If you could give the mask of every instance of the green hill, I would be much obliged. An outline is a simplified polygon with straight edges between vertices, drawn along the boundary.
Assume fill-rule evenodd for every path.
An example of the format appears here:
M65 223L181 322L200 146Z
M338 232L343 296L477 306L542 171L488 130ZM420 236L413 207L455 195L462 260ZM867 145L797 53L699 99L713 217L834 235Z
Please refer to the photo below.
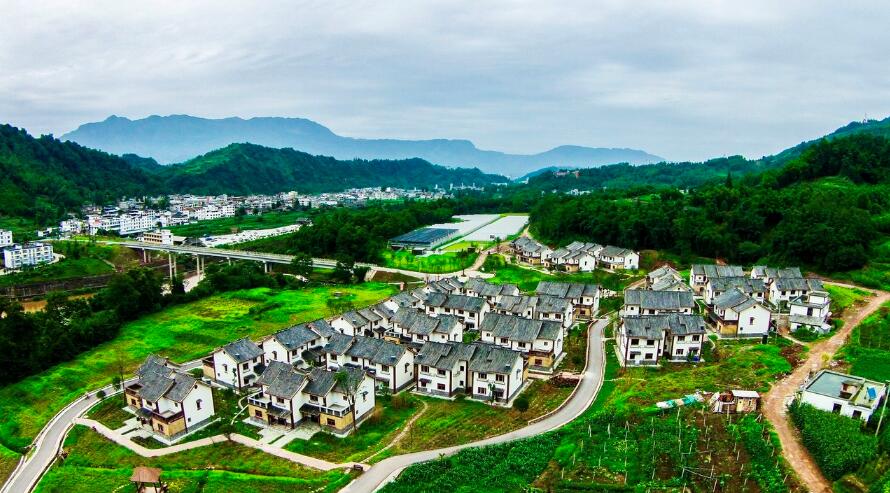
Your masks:
M324 156L315 156L288 148L278 149L249 144L232 144L183 163L162 168L160 174L169 190L197 193L231 194L271 193L292 190L308 193L341 191L345 189L376 186L405 188L422 187L431 188L437 185L441 188L463 183L480 185L508 181L506 177L482 173L479 169L451 168L435 165L420 159L390 160L339 160Z
M857 122L852 122L842 127L823 137L801 143L772 156L768 156L761 159L763 161L774 167L783 165L798 157L807 149L823 140L832 140L836 138L845 137L862 134L886 138L890 138L890 117L880 120L869 120Z
M7 125L0 125L0 215L35 218L39 222L49 222L61 217L66 211L75 209L86 202L105 202L124 196L131 196L159 191L158 181L144 171L133 166L116 156L87 148L71 142L62 142L50 136L32 137L26 131Z

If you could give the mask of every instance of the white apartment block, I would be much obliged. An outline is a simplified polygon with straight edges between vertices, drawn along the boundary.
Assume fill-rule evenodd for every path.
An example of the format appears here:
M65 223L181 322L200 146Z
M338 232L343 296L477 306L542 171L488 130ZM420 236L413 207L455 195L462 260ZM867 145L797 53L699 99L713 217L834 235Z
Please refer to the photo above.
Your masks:
M4 230L0 229L0 247L8 246L13 244L13 237L12 232L8 230Z
M34 242L33 243L17 244L3 248L3 256L4 266L8 269L19 269L25 266L37 265L52 262L54 258L53 253L53 245L44 243Z

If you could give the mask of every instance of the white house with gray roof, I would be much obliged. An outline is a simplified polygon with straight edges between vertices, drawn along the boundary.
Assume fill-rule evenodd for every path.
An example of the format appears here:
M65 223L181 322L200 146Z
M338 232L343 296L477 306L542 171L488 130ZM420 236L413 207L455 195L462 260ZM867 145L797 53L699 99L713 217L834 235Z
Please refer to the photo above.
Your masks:
M428 314L433 316L446 315L452 315L457 317L463 322L465 330L477 330L485 316L490 310L490 305L482 298L463 295L449 294L435 292L433 293L428 293L424 302L425 309Z
M744 276L744 271L743 267L735 265L696 264L695 264L693 264L690 271L689 285L697 295L702 295L709 280L721 277L740 277Z
M824 287L821 280L815 279L784 277L778 277L769 284L768 299L774 306L780 309L787 309L791 301L802 296L808 296L811 291L824 291Z
M484 298L490 304L494 304L498 302L502 296L516 296L520 294L519 288L515 285L511 284L496 284L490 283L480 278L470 278L463 286L460 293L468 296Z
M264 425L294 428L303 418L301 409L308 400L308 395L302 392L308 383L307 374L299 371L289 364L278 361L271 361L257 380L260 390L247 398L248 414L251 420Z
M538 296L549 296L566 299L571 303L574 314L579 317L584 318L589 318L595 316L599 309L600 295L599 285L591 284L572 283L560 282L542 281L538 283L535 291Z
M462 320L453 315L445 315L431 316L422 310L409 308L401 308L395 315L392 320L391 328L385 333L384 338L393 342L411 344L422 344L429 341L439 342L462 341L464 329Z
M263 351L266 362L277 361L300 367L306 367L317 360L310 350L322 348L334 332L333 328L326 320L321 319L289 327L275 333L261 340L259 344Z
M828 333L832 328L830 318L832 313L830 309L831 299L827 291L815 290L794 299L789 303L789 327L792 332L805 328L821 333Z
M209 422L215 413L213 397L209 386L189 375L180 371L180 367L161 357L151 354L137 370L135 381L126 385L124 390L127 406L137 415L139 423L167 442L175 441Z
M806 383L799 396L800 402L811 405L824 411L832 412L867 422L871 416L877 409L886 392L885 384L860 377L827 370L822 370Z
M338 370L345 367L353 367L362 369L378 382L380 386L391 392L397 392L411 385L414 381L414 352L405 345L399 344L385 340L362 336L348 336L340 334L334 334L324 348L327 369Z
M254 385L260 373L265 369L263 349L247 338L242 338L214 350L210 357L203 360L204 366L204 374L219 384L239 390Z
M531 238L526 236L521 236L510 243L516 256L520 262L536 265L540 265L552 252L550 248Z
M563 344L565 336L564 328L560 323L552 321L533 320L516 316L497 313L490 313L483 322L481 329L481 340L486 343L492 344L523 353L531 369L545 372L550 371L561 358L563 354Z
M468 385L471 397L479 400L507 404L524 388L527 375L525 364L520 352L485 344L473 344L475 348L474 353L469 362L470 381Z
M597 254L598 265L604 269L613 271L618 270L634 270L639 268L639 253L629 249L615 246L604 246Z
M705 323L701 316L676 313L668 313L659 315L629 316L622 317L618 327L616 352L622 366L659 365L665 360L676 362L695 361L699 360L705 335Z
M723 277L711 278L707 281L703 295L703 299L707 305L711 305L717 297L730 290L737 289L759 302L764 302L766 298L767 288L762 279L756 279L745 276L740 276L736 277Z
M731 337L761 337L768 334L771 326L772 314L762 303L737 288L732 288L716 298L709 310L712 319L721 335Z
M620 316L655 315L671 313L692 314L695 304L692 293L687 291L655 291L640 289L626 289L625 294L625 302Z
M415 356L415 378L416 384L413 391L419 394L440 397L451 398L460 393L465 392L470 378L468 370L468 364L475 350L474 345L457 342L441 343L433 342L426 342Z

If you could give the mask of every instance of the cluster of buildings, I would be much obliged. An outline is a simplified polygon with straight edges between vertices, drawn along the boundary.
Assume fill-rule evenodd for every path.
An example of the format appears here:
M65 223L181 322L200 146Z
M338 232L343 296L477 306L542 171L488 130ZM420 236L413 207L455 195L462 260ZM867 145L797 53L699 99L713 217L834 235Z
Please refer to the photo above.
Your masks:
M780 323L786 323L792 332L805 328L822 334L831 330L830 298L820 280L805 278L799 268L776 269L764 266L755 266L747 274L742 266L696 264L691 267L688 284L679 272L668 266L658 268L647 275L644 288L625 290L625 301L617 331L619 359L625 365L657 365L665 361L699 361L707 327L721 337L742 338L764 338Z
M53 247L50 243L36 242L14 243L12 231L6 230L0 230L0 248L2 252L3 266L6 270L17 270L29 266L33 266L53 262L54 258Z
M292 427L309 421L334 434L345 435L374 411L376 393L408 390L425 395L454 399L457 395L506 406L526 387L529 372L551 374L563 357L566 332L576 319L593 317L599 308L599 287L592 285L541 282L534 293L524 294L514 285L496 285L477 278L463 280L448 278L399 294L377 304L324 319L288 327L258 341L242 338L218 348L202 361L205 381L247 393L247 410L250 420L258 425ZM156 400L149 399L146 414L155 408ZM137 400L135 405L147 404Z
M541 265L549 269L570 272L589 272L598 268L612 271L619 270L634 270L639 268L639 253L625 248L576 241L555 250L529 237L522 236L511 242L511 248L519 261L532 265Z

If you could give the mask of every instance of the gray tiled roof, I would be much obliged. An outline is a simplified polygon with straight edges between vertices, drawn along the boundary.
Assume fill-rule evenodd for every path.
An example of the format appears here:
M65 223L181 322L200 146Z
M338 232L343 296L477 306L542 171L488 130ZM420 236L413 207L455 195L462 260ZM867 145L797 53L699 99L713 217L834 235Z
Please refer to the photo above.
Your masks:
M810 284L807 279L801 278L776 278L774 281L774 286L779 290L795 290L806 291L811 289Z
M495 338L507 338L513 341L531 343L538 339L554 340L558 337L561 327L558 322L537 320L497 313L491 313L486 316L481 325L481 331L491 332Z
M682 308L690 308L694 307L693 294L687 291L654 291L638 289L629 289L625 291L625 305L638 305L643 309L678 310Z
M258 384L267 386L266 392L273 396L285 399L291 399L300 391L306 382L306 376L296 371L292 366L282 362L276 361L272 361L268 365L257 381Z
M400 307L406 307L413 306L420 300L412 294L412 292L407 291L403 291L391 297L390 300Z
M524 236L521 236L515 240L511 243L513 247L527 253L538 253L546 249L546 247L532 238Z
M537 296L536 311L539 313L565 313L571 309L571 305L568 299L551 296Z
M521 295L519 296L502 296L494 309L516 314L524 314L529 308L534 309L537 303L537 297Z
M345 354L354 341L354 337L343 334L335 333L330 336L327 344L324 347L324 352L337 355Z
M749 296L741 291L737 288L731 288L716 298L713 302L715 309L732 309L738 312L754 304L754 300Z
M472 357L476 347L475 345L456 342L438 343L440 342L425 342L415 357L415 364L429 366L437 369L452 370L457 362L462 360L467 361Z
M457 309L472 312L481 312L485 304L485 300L481 298L462 295L437 293L430 293L425 303L428 306L448 308L453 310Z
M517 286L512 284L493 284L479 278L470 278L463 288L467 291L472 291L483 297L490 297L504 295L519 295L519 290Z
M463 284L456 279L452 278L445 278L440 280L429 283L428 286L431 290L439 292L448 293L454 293L463 288Z
M395 365L408 350L405 346L380 339L361 336L356 336L353 343L346 352L348 356L360 358L368 360L375 364Z
M620 247L612 246L606 246L598 253L602 257L620 257L629 255L634 252L629 249Z
M263 353L262 349L256 344L248 338L242 338L225 345L221 348L225 352L237 362L240 363L250 361L262 355Z
M656 291L681 290L691 291L691 288L687 284L680 280L667 276L668 277L663 277L654 282L650 288L651 290Z
M746 293L762 293L766 292L766 287L763 280L754 278L741 276L742 277L731 277L709 278L708 282L714 290L721 291L726 291L735 288L737 288Z
M720 277L739 277L744 276L744 271L743 267L734 265L697 264L696 264L693 264L691 270L691 275L693 276L702 275L709 279Z
M292 326L277 332L272 336L288 350L294 350L310 342L320 339L319 335L305 324L301 324Z
M666 331L674 335L705 334L705 324L703 319L700 315L677 314L665 314L663 315L628 316L622 319L623 329L628 336L650 339L662 339Z
M330 337L335 331L328 321L324 319L320 319L313 321L306 324L307 327L313 330L321 336L324 337Z
M137 392L140 397L148 401L154 402L163 397L170 399L176 402L181 402L196 384L197 380L190 376L176 371L172 368L166 366L167 360L151 354L137 370L137 382L141 387Z
M518 365L522 365L521 353L508 349L486 344L472 344L476 347L468 366L470 371L485 373L511 373Z
M554 296L561 298L579 298L583 296L596 296L599 291L599 286L594 284L569 283L546 281L540 281L536 288L536 293L540 295Z
M370 323L370 321L357 311L353 310L344 313L339 316L343 319L353 327L361 327Z
M313 368L307 377L309 381L304 390L307 393L318 396L326 396L332 389L342 393L346 390L342 385L336 383L336 374L341 371L348 374L347 385L353 389L356 389L365 377L364 371L358 368L348 367L344 367L336 372L320 368Z

